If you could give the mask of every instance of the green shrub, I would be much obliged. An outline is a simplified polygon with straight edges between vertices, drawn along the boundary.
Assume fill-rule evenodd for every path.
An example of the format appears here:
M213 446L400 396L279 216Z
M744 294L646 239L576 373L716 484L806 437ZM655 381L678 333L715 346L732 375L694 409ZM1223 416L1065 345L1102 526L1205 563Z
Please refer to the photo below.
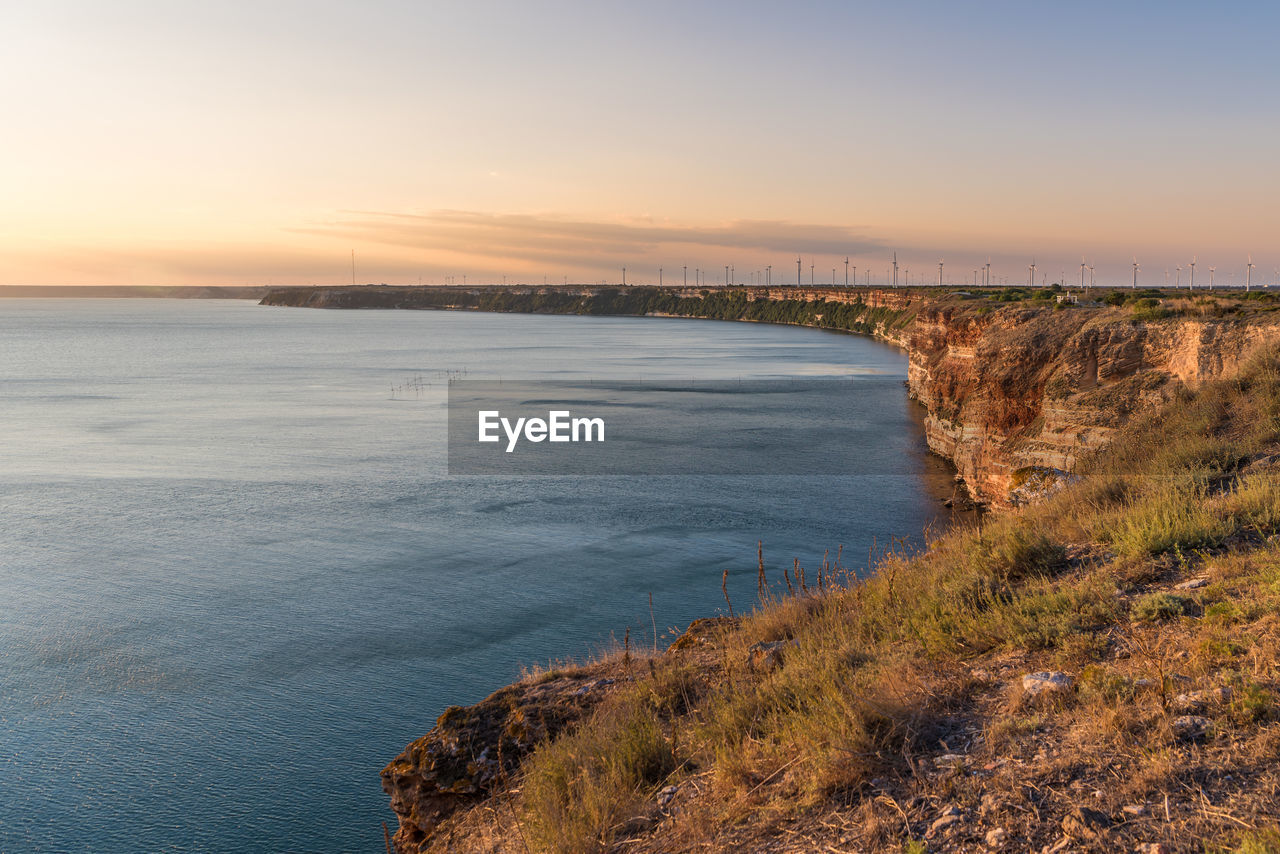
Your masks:
M1272 693L1256 683L1248 682L1241 685L1236 686L1232 700L1232 707L1233 717L1240 723L1253 723L1267 720L1273 717L1275 713L1275 699Z
M1210 637L1203 640L1198 644L1197 653L1211 665L1220 665L1240 656L1246 652L1247 648L1233 640L1220 637Z
M1208 622L1227 624L1234 622L1240 618L1241 614L1240 609L1230 602L1216 602L1205 609L1204 619Z
M1156 555L1176 549L1186 551L1217 546L1235 530L1235 526L1205 503L1203 487L1184 481L1180 483L1157 483L1128 507L1115 512L1104 522L1102 536L1111 542L1119 553L1131 556Z
M1081 699L1096 698L1108 704L1113 704L1118 701L1131 701L1137 692L1132 681L1116 674L1101 666L1095 664L1085 667L1081 674L1078 689Z
M1244 834L1239 845L1235 850L1236 854L1280 854L1280 829L1270 828L1262 830L1249 831Z
M1130 615L1134 620L1142 622L1154 622L1171 619L1182 616L1188 612L1188 600L1181 596L1166 592L1156 592L1143 597L1136 601L1131 608Z

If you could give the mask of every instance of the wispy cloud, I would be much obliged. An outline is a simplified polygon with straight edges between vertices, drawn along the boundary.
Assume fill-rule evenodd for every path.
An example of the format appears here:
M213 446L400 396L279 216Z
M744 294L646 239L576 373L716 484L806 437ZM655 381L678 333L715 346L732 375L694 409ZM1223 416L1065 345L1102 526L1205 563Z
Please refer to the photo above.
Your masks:
M2 247L7 264L0 277L9 284L339 284L351 281L351 249L355 249L359 282L409 283L467 279L472 282L561 280L584 282L615 280L621 267L628 268L628 281L654 283L662 266L670 284L687 264L690 282L699 266L716 282L725 264L737 266L738 281L746 282L772 264L774 283L795 282L795 256L803 256L804 278L824 282L843 278L843 259L850 256L859 280L884 283L891 251L902 261L903 281L935 282L938 260L945 257L948 282L968 282L990 256L996 281L1025 282L1031 256L1048 279L1077 280L1079 252L1049 247L978 254L972 247L977 241L958 237L877 233L868 228L774 220L734 220L716 224L683 224L643 217L597 220L550 213L511 214L458 210L426 212L347 211L308 223L293 223L267 234L257 230L244 240L117 240L105 245L46 244ZM1130 281L1129 252L1098 256L1098 282L1112 284ZM1140 256L1155 282L1164 265L1153 252ZM1230 281L1231 269L1226 260L1218 262L1219 281ZM1260 269L1272 269L1256 253ZM1244 253L1236 253L1241 272Z
M727 250L753 254L852 255L884 251L887 243L851 227L759 220L737 220L718 225L694 226L639 220L595 222L550 215L485 213L470 211L444 210L426 213L356 212L328 223L297 229L301 233L387 245L433 253L445 251L517 262L558 263L579 267L614 267L631 259L637 262L667 259L672 263L723 254Z

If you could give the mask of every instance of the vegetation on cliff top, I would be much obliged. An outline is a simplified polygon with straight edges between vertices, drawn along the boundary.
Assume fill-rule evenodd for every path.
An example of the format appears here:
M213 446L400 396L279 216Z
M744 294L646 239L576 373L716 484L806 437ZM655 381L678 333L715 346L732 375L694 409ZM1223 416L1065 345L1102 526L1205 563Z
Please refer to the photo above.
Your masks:
M1093 850L1280 851L1280 731L1276 703L1280 672L1280 354L1257 358L1239 377L1183 393L1167 409L1127 428L1110 448L1086 461L1074 482L1038 505L933 539L923 555L885 554L871 575L831 585L829 566L817 586L788 578L788 596L764 592L755 611L712 632L704 645L643 659L628 652L592 666L617 680L611 692L581 723L535 749L509 784L482 804L445 820L423 846L521 851L830 850L1038 850L1043 845Z
M332 307L363 307L461 309L496 312L614 316L667 315L696 318L794 324L854 332L875 333L879 328L904 326L912 317L909 313L869 305L862 301L828 301L824 299L752 299L745 289L708 289L691 296L671 288L645 287L614 288L601 286L584 293L578 288L478 288L469 290L453 288L380 288L324 289L332 298ZM283 289L268 296L266 303L290 304L292 296L303 298L322 291Z

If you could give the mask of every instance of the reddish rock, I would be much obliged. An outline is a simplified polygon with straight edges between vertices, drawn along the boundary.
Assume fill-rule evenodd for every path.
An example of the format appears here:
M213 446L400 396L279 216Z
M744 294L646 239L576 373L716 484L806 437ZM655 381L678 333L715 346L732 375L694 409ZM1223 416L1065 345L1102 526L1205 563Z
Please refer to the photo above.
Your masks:
M431 732L414 742L381 771L382 785L400 822L393 841L399 854L414 854L430 838L439 822L461 807L475 803L502 786L512 776L524 755L577 721L607 694L613 679L593 678L585 672L508 686L471 707L450 707L438 718Z

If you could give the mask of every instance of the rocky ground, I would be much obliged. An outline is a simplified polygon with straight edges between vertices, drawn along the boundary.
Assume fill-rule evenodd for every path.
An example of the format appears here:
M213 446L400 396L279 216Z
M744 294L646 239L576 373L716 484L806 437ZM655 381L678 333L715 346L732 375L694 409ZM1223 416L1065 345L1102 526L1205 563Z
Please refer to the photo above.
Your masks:
M1149 602L1162 593L1188 604L1183 615L1117 621L1098 638L1106 649L1069 668L1059 653L1005 650L957 663L926 680L935 702L897 754L872 756L875 769L848 790L834 792L819 803L796 804L799 770L785 764L726 790L714 767L683 767L624 819L603 850L642 852L694 851L1093 851L1202 852L1207 839L1233 840L1274 827L1280 811L1280 723L1276 722L1275 652L1280 648L1280 617L1271 611L1226 633L1249 640L1249 651L1218 650L1205 640L1218 635L1212 603L1232 602L1235 581L1262 568L1280 579L1280 545L1245 543L1201 561L1157 561L1120 594L1123 603ZM611 693L646 677L651 662L616 657L572 672L544 674L468 710L445 715L435 731L384 770L384 782L404 815L407 790L422 793L425 780L450 793L443 809L440 792L418 799L412 820L438 820L429 838L397 837L402 850L536 851L520 835L519 757L540 740L581 718ZM660 658L698 668L706 681L720 680L737 620L698 624ZM790 642L765 642L750 647L741 663L767 678L796 648ZM506 770L474 745L500 732L506 737ZM1069 557L1077 572L1115 557L1078 545ZM469 762L422 764L422 751L459 754Z

